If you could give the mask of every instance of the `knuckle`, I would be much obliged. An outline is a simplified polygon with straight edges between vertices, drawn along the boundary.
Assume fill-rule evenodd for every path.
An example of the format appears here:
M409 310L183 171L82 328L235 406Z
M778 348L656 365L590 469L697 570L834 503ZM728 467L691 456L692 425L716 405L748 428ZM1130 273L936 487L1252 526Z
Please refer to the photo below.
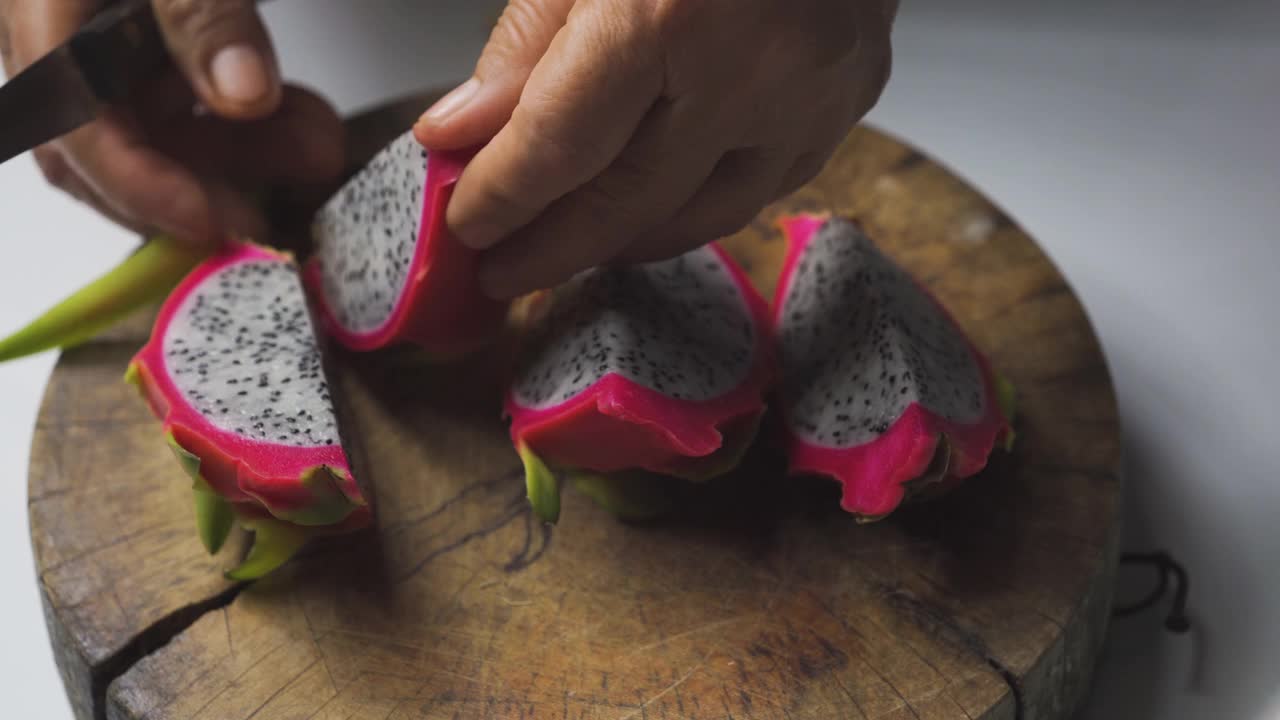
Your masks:
M156 8L165 26L179 32L188 39L203 39L225 31L228 21L245 11L245 5L239 0L156 0Z
M789 58L789 72L798 68L824 70L835 68L862 55L868 47L876 47L883 43L889 26L884 9L867 2L817 3L804 3L802 8L795 8L787 2L774 2L766 36L762 41L775 50L770 56L776 64L778 58Z
M500 216L511 216L528 217L534 215L539 209L534 202L528 199L528 194L519 187L513 184L509 176L499 176L489 178L477 188L478 193L479 205Z
M621 206L634 202L651 194L656 173L651 165L624 154L615 160L613 164L592 183L602 198L608 199L615 205Z
M186 30L190 30L207 22L210 10L214 3L207 2L207 0L156 0L156 11L169 25Z
M638 161L623 154L611 166L583 188L585 203L602 224L638 232L656 225L660 215L673 208L657 207L654 197L654 186L657 176L653 166Z
M539 176L523 178L518 184L523 185L529 184L538 185L546 180L540 175L543 168L554 173L588 177L602 170L609 158L608 153L598 140L587 137L568 138L565 128L561 124L562 115L549 106L544 110L530 107L535 104L522 102L516 109L513 123L522 128L523 139L532 162L527 164L528 174Z
M511 0L504 9L493 29L477 63L477 75L481 77L504 74L511 66L534 65L541 57L534 54L538 48L546 48L552 38L547 34L559 28L563 21L554 17L554 4L535 0Z
M578 198L580 208L587 216L593 227L620 229L632 232L644 225L642 221L643 211L634 205L634 197L628 196L620 192L620 187L602 178L585 185L581 190Z
M645 0L640 4L647 16L650 25L658 37L668 38L679 35L691 23L693 13L700 3L689 0Z
M682 58L694 56L688 51L692 46L705 45L708 36L695 32L699 26L704 26L703 17L707 15L702 6L710 4L693 0L614 0L610 12L597 15L597 37L613 63L629 67L633 73L670 72L672 63L679 65Z

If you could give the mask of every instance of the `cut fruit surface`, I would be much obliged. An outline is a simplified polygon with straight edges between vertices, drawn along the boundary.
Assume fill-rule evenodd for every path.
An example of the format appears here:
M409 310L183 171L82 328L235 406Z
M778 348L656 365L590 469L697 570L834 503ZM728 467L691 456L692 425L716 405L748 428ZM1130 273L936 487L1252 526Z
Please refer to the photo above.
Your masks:
M645 265L591 270L549 294L505 402L513 440L524 456L534 454L551 467L608 473L639 469L697 480L728 471L755 434L773 369L767 330L767 308L739 268L717 246L708 246L670 260Z
M461 245L450 233L444 218L448 199L471 153L437 152L428 154L408 132L382 150L334 195L317 214L311 229L316 251L306 270L306 279L317 298L323 323L337 340L352 349L365 351L405 342L417 344L434 356L447 358L465 354L499 334L508 305L483 296L476 279L477 253Z
M842 507L868 520L885 516L901 503L908 487L917 488L925 481L944 483L971 476L983 468L995 444L1010 432L990 366L937 301L907 273L884 255L854 221L819 216L799 216L783 221L790 246L774 304L774 321L782 368L781 396L792 472L829 476L843 483ZM929 472L941 456L944 472Z
M352 475L342 442L317 339L295 264L289 256L248 244L234 243L196 268L177 288L160 311L149 343L135 356L126 377L138 387L164 426L164 433L182 466L194 478L196 492L220 497L240 518L274 518L300 529L351 529L368 523L370 510ZM225 537L223 509L208 497L196 496L202 536L211 550Z

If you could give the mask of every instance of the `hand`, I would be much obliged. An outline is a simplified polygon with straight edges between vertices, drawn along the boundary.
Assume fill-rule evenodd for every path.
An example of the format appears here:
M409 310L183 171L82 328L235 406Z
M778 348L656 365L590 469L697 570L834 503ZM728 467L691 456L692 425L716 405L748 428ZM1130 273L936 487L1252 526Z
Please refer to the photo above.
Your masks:
M178 69L141 91L132 106L110 110L104 117L34 151L34 157L48 180L121 224L141 232L163 231L187 242L213 244L232 234L265 239L266 227L261 214L242 192L270 182L320 181L341 173L343 140L341 120L323 100L300 89L282 86L268 35L251 0L154 0L155 11ZM7 74L14 75L74 33L103 4L94 0L0 0L0 49ZM197 101L207 112L197 114Z
M891 71L890 31L897 0L511 0L480 59L473 77L421 117L414 132L427 148L446 149L489 142L464 171L447 212L450 225L465 244L486 250L480 280L488 293L504 298L561 282L582 269L610 262L637 262L671 257L742 228L766 205L813 178L854 124L876 103Z

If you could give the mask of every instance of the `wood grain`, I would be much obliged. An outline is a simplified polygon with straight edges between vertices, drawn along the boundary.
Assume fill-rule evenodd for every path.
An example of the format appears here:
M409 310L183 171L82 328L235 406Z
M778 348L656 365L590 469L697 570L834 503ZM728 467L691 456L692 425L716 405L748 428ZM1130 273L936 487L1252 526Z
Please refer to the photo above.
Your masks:
M736 475L685 492L678 515L648 526L619 523L574 493L566 493L562 522L553 530L535 523L527 509L518 464L498 415L504 354L501 349L456 368L432 368L411 350L335 358L359 446L356 466L376 489L377 528L315 544L275 576L246 589L226 584L217 570L232 564L243 543L209 559L195 536L187 487L146 410L118 378L147 331L143 322L63 356L52 377L38 423L30 476L32 534L50 634L78 718L234 720L455 718L698 719L1066 718L1085 692L1106 627L1117 548L1119 428L1106 365L1084 312L1062 277L1016 223L945 169L885 135L864 127L854 132L819 179L773 207L727 243L763 290L771 293L783 245L771 222L783 210L837 210L858 216L894 257L925 281L1021 391L1018 448L947 498L904 510L883 523L858 526L839 510L834 483L783 479L780 458L763 442ZM357 159L406 126L422 99L353 123Z

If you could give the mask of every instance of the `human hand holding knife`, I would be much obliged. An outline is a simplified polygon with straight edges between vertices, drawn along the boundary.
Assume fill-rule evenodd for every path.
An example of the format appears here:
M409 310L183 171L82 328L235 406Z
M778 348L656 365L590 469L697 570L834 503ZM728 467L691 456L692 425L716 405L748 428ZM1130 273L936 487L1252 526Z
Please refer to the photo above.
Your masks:
M84 0L0 0L0 46L11 81L0 88L0 162L29 148L48 180L122 224L146 233L161 231L191 243L213 244L230 233L261 237L266 227L258 209L244 197L242 189L277 182L322 182L341 172L342 123L331 107L322 99L299 88L282 85L268 34L251 0L188 1L176 0L127 0L110 4Z

